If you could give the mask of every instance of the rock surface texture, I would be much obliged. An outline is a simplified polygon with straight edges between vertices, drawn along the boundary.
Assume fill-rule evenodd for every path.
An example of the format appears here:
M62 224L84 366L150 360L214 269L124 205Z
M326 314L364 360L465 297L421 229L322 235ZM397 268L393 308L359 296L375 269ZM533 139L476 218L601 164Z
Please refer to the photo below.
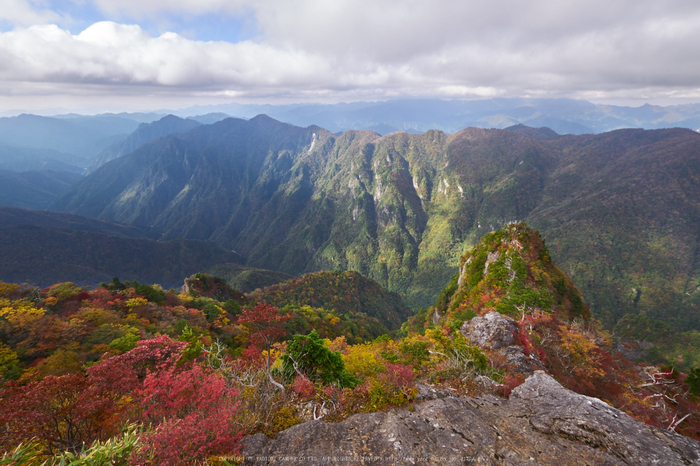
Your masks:
M494 311L490 311L482 316L478 316L464 323L459 331L473 343L483 348L487 348L498 351L504 356L514 371L528 376L533 374L535 370L542 370L544 366L535 354L525 355L523 347L516 344L516 335L518 331L517 323L511 318Z
M471 340L473 343L485 348L496 349L510 346L515 344L515 335L518 330L517 323L511 318L500 314L497 312L493 311L487 313L482 316L478 316L464 323L461 329L461 333Z
M327 423L321 420L297 425L280 433L272 440L259 433L245 440L243 464L423 464L548 465L679 465L700 464L700 443L675 433L646 426L600 400L580 395L566 389L542 371L536 371L526 382L514 390L509 400L489 396L478 398L448 396L443 391L435 392L435 398L416 405L414 409L401 408L383 412L355 415L339 423ZM424 390L425 398L430 398L430 391Z

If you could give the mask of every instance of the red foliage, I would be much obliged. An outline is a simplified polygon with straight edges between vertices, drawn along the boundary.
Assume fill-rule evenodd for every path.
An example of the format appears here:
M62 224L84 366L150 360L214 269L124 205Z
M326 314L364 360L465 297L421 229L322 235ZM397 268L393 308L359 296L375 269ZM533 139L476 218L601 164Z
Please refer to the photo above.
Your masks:
M192 464L213 455L233 454L238 452L241 433L234 433L231 421L238 406L236 399L237 391L227 387L222 377L216 373L204 371L198 364L180 372L174 367L155 373L149 374L137 394L142 400L141 404L144 409L144 418L154 425L160 424L156 430L145 436L143 453L135 456L136 464L146 464L144 455L146 451L153 455L155 464Z
M524 376L518 373L513 376L506 376L501 390L504 397L509 397L513 389L525 382L524 381Z
M303 398L310 398L314 396L315 392L314 384L305 377L297 375L294 380L291 386L292 390Z
M180 298L176 295L171 293L167 293L166 296L165 300L164 305L173 307L178 306L182 304Z
M412 365L395 364L387 362L385 363L386 371L385 373L378 374L377 378L384 383L390 386L400 388L400 389L412 387L414 386L414 380L415 376Z
M183 419L170 419L160 424L154 432L143 439L142 447L131 459L130 464L141 465L161 464L170 466L200 464L209 457L215 455L236 455L240 450L239 442L242 437L242 432L234 435L224 433L230 431L231 425L229 418L230 409L223 409L220 413L207 417L200 417L193 414Z
M49 376L40 381L30 383L25 386L11 384L0 393L0 425L5 426L0 431L0 445L6 450L13 448L18 444L34 438L40 439L50 452L69 450L76 451L82 446L83 442L102 437L104 423L99 410L95 410L93 400L87 399L84 395L88 382L84 374L70 374L59 377Z
M255 325L269 326L274 323L281 322L285 322L293 317L289 314L283 315L279 314L279 309L266 303L259 303L252 308L244 308L238 318L238 323L251 323Z
M254 346L250 346L242 352L242 358L235 359L237 363L239 361L247 366L257 366L261 364L263 360L262 352L260 348Z
M144 448L155 455L156 464L191 464L217 454L237 453L240 434L236 434L230 421L237 409L236 390L227 387L220 375L205 371L198 365L177 365L187 343L174 341L165 335L156 339L139 342L136 348L124 354L105 359L87 370L87 374L77 373L56 377L52 376L24 385L10 383L0 394L0 447L7 450L35 438L51 452L70 450L76 451L95 440L104 440L118 434L121 424L141 418L147 420L155 429L144 437ZM137 453L138 459L145 461L144 456Z
M188 343L180 341L175 341L166 335L162 335L153 339L139 341L134 349L123 354L104 359L87 371L93 376L112 377L111 372L122 370L124 371L131 370L135 376L142 380L152 371L166 369L176 365Z
M238 317L238 324L247 324L251 326L253 330L249 337L249 342L253 345L269 350L272 344L279 338L287 333L283 326L285 322L292 318L291 314L281 315L277 308L265 303L259 303L251 309L245 308Z
M526 356L530 355L532 347L527 330L526 325L523 325L523 321L518 324L518 338L523 348L523 351Z

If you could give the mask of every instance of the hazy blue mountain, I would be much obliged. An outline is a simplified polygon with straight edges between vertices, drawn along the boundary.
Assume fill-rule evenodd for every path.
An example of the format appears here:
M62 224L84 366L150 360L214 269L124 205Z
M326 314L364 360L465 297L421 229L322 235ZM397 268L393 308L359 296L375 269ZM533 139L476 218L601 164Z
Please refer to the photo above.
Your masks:
M422 133L431 129L437 129L447 133L453 133L470 126L489 128L503 128L519 124L535 127L548 126L560 134L577 134L598 133L623 128L639 128L652 129L682 127L695 130L700 129L700 104L683 105L666 107L646 105L639 107L597 105L586 101L567 99L543 99L500 98L475 100L401 99L379 102L363 102L327 104L256 105L226 104L194 107L173 112L184 117L213 112L221 112L246 119L263 113L281 121L300 126L318 125L334 133L353 129L360 130L369 129L385 134L398 130L415 133Z
M132 226L71 214L30 210L6 207L0 207L0 264L0 281L35 284L42 287L63 281L71 281L83 285L94 285L103 281L110 281L115 276L129 280L136 280L146 283L158 283L168 287L181 287L184 278L223 262L231 268L242 261L240 255L220 248L210 243L187 240L160 242L148 238L148 233Z
M69 114L55 115L54 118L78 121L82 120L87 121L95 120L100 121L108 121L111 119L129 120L139 123L149 123L156 121L169 113L170 112L147 112L149 113L137 112L130 113L124 112L119 113L108 113L93 115L84 115L72 113ZM129 126L121 129L121 132L130 132L127 128L132 126L130 124Z
M43 287L59 282L70 281L80 285L95 285L101 282L110 282L114 276L130 280L137 280L143 283L157 283L167 288L181 286L184 278L221 262L240 262L240 257L233 253L206 242L187 240L162 242L146 239L126 238L88 231L75 231L28 225L0 228L0 281L19 283L25 282Z
M114 236L129 238L138 238L145 239L149 237L148 232L129 225L125 225L99 219L64 213L30 210L20 208L0 207L0 229L14 227L22 225L27 225L57 229L93 232Z
M100 134L106 136L111 136L127 134L134 131L135 126L139 123L138 119L132 118L125 114L120 115L107 113L106 114L90 115L82 115L72 114L53 117L78 127L83 128L93 134Z
M189 120L193 120L198 122L202 124L212 124L227 118L231 118L231 116L225 113L219 113L209 113L205 115L200 115L192 116L188 117Z
M175 133L182 133L201 125L202 124L193 119L184 119L171 115L167 115L156 121L149 123L141 123L129 136L115 144L105 149L96 155L88 171L93 171L100 166L109 161L132 152L146 143L163 136Z
M82 174L85 170L78 165L82 163L82 159L77 156L48 149L36 149L22 148L4 145L0 145L0 170L4 170L16 172L21 172L43 170L48 170L60 172L68 172Z
M55 203L57 199L66 194L72 185L83 177L82 175L65 171L58 172L45 170L41 171L13 172L0 170L0 206L6 206L30 209L48 209Z
M293 278L292 276L284 273L271 270L254 268L235 263L222 263L213 266L206 270L205 272L211 275L225 279L228 284L238 290L244 293L252 292L259 288L262 289Z
M23 114L15 117L0 118L0 145L6 145L20 148L41 149L48 149L52 151L70 154L74 157L79 157L84 166L99 151L136 129L138 123L132 120L117 118L103 118L87 117L64 119ZM60 160L69 163L73 162Z
M533 139L539 140L552 139L559 137L557 133L550 128L546 127L541 127L537 128L526 126L522 124L518 124L510 127L505 128L506 130L518 133L529 137Z

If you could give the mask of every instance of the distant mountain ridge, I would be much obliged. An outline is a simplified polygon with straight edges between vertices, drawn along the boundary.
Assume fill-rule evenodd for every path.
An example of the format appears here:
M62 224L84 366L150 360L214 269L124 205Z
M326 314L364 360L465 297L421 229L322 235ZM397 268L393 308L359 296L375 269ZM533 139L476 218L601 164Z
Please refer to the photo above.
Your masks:
M125 139L105 149L95 156L94 160L88 170L93 171L100 166L109 161L132 152L147 143L160 137L175 133L184 133L202 124L192 119L182 119L172 115L167 115L156 121L149 123L142 123Z
M39 149L47 149L73 155L85 161L90 159L92 155L113 142L117 138L132 132L139 124L130 119L113 116L78 117L69 119L63 119L23 114L15 117L0 118L0 143L20 148Z
M131 226L93 218L64 213L31 210L8 207L0 207L0 229L26 225L73 231L85 231L126 238L132 238L145 239L149 238L148 232Z
M455 133L469 126L501 129L521 123L531 127L548 127L560 134L576 134L599 133L622 128L634 128L655 129L681 127L700 130L700 104L677 105L665 107L647 104L637 107L596 104L581 100L563 99L495 98L476 100L403 99L374 102L361 102L330 104L293 104L285 105L225 104L194 107L173 112L181 117L210 112L223 112L233 116L248 118L263 113L281 121L299 126L318 125L334 133L349 130L375 130L383 135L396 131L422 133L432 129L437 129L447 133Z
M540 230L554 259L582 291L594 314L610 329L625 315L643 314L683 329L700 329L700 275L698 242L700 229L700 134L684 129L652 130L620 130L598 135L554 136L546 130L513 130L469 128L451 135L432 130L422 134L395 133L383 137L372 131L348 131L337 136L317 126L298 128L261 115L250 120L228 119L148 143L131 154L108 163L80 182L54 208L148 228L162 239L188 238L212 241L245 257L246 265L295 275L320 270L353 269L398 293L413 307L430 305L456 270L460 255L486 233L518 219Z
M28 171L20 173L0 170L0 206L4 206L24 208L39 208L48 209L55 203L58 198L67 193L72 185L83 177L73 172L45 170L39 171Z

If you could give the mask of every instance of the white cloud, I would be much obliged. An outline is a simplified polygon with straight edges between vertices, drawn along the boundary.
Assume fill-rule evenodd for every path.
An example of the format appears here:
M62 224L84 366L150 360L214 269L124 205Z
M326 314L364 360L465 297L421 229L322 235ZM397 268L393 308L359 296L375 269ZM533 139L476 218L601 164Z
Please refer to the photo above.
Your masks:
M62 18L58 14L45 7L47 5L42 5L43 2L23 0L0 0L0 21L6 21L15 25L26 26L41 23L47 23L57 21Z
M106 12L116 15L126 15L137 18L160 15L163 12L171 12L189 14L201 14L213 12L239 13L246 10L256 3L249 0L150 0L146 1L140 0L93 0L96 5Z
M139 84L182 87L271 86L313 83L324 70L324 63L305 53L287 49L279 49L249 41L233 44L222 42L201 42L189 40L173 33L167 33L155 38L149 36L136 25L122 25L111 22L98 22L76 36L53 25L34 26L0 34L0 51L11 65L0 68L0 78L6 81L63 82L83 82L113 84Z
M19 93L61 85L61 92L75 92L86 84L136 96L148 87L149 92L238 97L252 96L334 100L402 96L477 97L536 95L541 96L646 96L667 98L697 96L700 79L700 3L680 0L596 0L564 2L549 0L493 0L489 2L456 0L233 0L90 0L107 14L122 20L97 22L75 36L51 23L58 20L46 5L19 0L0 0L0 5L17 6L6 20L19 24L36 24L0 34L0 79L5 88ZM238 14L254 18L259 37L236 43L195 41L170 32L154 38L137 25L119 24L149 18L201 15L214 12L235 21Z

